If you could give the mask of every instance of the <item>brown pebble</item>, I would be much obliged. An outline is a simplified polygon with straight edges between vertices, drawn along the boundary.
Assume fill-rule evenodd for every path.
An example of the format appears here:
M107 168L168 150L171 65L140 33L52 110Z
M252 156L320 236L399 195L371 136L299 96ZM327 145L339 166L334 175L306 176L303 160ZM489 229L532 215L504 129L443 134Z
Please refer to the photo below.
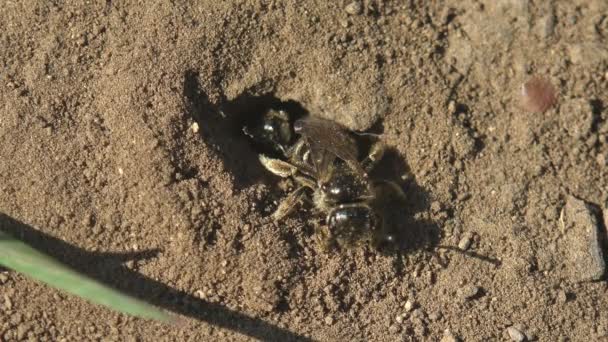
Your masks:
M543 78L536 76L525 82L522 86L520 96L521 106L527 111L541 113L549 109L556 101L556 90L550 82Z

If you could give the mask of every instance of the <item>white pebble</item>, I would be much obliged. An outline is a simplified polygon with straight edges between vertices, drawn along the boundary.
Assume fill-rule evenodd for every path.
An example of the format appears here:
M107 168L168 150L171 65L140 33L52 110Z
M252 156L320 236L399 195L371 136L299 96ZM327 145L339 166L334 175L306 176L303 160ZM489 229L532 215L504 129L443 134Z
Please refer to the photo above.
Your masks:
M409 300L405 303L404 309L405 307L405 310L409 312L410 311L415 307L415 303L413 301Z
M195 122L191 125L191 129L193 133L198 133L199 131L199 126L197 122Z
M513 326L507 328L507 332L510 337L513 341L519 342L523 342L525 339L525 335L519 330Z
M468 250L471 245L472 239L472 234L467 232L467 233L464 234L460 241L458 245L459 249L463 250L464 251Z

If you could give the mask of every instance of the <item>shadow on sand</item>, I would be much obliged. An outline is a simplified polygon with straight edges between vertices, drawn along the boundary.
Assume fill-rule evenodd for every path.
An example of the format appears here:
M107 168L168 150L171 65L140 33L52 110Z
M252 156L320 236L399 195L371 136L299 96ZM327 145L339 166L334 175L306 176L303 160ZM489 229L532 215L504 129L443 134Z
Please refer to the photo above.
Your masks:
M13 219L0 213L0 230L5 232L27 243L33 247L53 257L80 272L128 294L170 311L260 340L269 341L313 341L312 339L302 336L259 319L229 309L221 305L207 302L182 291L170 287L127 268L123 263L130 260L142 260L156 257L158 250L150 250L138 252L112 253L89 252L43 233L27 224Z

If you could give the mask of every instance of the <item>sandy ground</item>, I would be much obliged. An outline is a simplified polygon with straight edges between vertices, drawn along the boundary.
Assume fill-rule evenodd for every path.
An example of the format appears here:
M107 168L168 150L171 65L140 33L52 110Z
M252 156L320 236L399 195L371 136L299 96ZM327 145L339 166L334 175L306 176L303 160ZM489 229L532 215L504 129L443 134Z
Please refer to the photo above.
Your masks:
M512 0L490 1L367 1L353 5L343 1L200 1L195 5L180 1L90 1L84 2L4 0L0 14L0 225L80 271L185 317L181 326L166 326L117 314L38 284L12 272L0 273L0 340L65 341L309 340L330 341L478 341L501 340L575 341L608 340L608 287L605 281L581 282L579 273L589 265L573 265L568 255L575 249L559 225L560 212L570 194L604 209L608 204L608 3L602 0L542 1ZM392 151L379 171L401 184L407 196L404 249L383 254L367 247L325 252L318 245L306 209L277 225L269 215L291 185L264 171L250 142L236 128L239 119L279 100L290 102L291 107L336 121L354 130L378 130ZM518 104L518 89L533 74L547 78L559 91L557 104L543 114L525 112ZM468 246L467 254L451 249L459 246Z

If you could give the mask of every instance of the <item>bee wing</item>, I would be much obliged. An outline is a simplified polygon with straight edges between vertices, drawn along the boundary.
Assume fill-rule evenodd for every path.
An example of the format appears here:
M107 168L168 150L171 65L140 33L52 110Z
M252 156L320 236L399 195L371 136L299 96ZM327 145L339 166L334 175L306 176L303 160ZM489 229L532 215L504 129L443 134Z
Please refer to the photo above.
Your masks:
M320 175L325 173L324 171L333 165L336 157L340 158L359 174L365 178L366 174L358 160L358 150L357 145L353 137L349 135L343 127L332 121L320 118L312 117L308 117L296 121L294 125L295 132L301 135L307 142L310 148L311 156L316 169Z
M321 183L327 182L332 173L330 170L333 168L333 164L336 158L335 155L322 148L316 146L310 148L310 155L317 175L316 176L317 180Z

